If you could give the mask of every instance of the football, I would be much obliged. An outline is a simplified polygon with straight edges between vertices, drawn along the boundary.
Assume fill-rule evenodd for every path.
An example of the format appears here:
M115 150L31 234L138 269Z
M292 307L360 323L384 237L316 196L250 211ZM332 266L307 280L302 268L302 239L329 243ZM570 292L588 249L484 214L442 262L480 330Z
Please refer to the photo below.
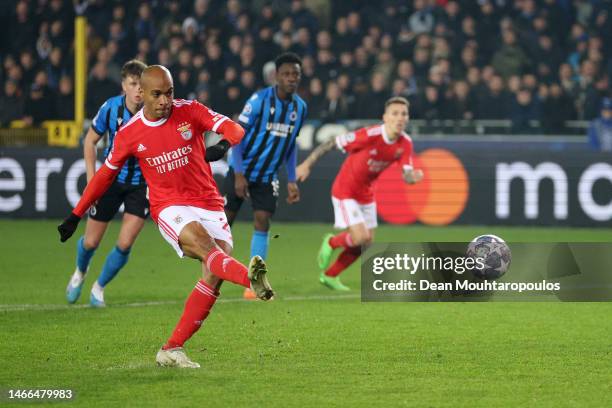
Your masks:
M511 250L505 241L500 237L493 235L482 235L473 239L469 244L466 252L467 256L474 259L479 258L484 258L484 266L479 268L478 264L471 272L480 279L493 280L498 279L508 271L511 261Z

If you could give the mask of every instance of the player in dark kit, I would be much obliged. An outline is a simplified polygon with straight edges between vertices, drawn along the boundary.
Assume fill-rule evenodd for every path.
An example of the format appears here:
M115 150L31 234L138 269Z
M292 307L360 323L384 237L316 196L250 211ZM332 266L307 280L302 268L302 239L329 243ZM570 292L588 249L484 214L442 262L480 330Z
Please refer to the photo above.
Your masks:
M346 230L336 235L328 234L324 237L318 256L318 264L321 271L319 281L330 289L344 291L350 289L340 282L338 275L361 256L361 246L369 244L373 240L374 230L377 226L376 204L374 200L373 184L380 174L394 162L400 162L404 181L411 184L418 182L423 178L422 170L413 168L412 161L413 148L411 139L404 131L409 119L409 103L404 97L393 97L386 101L382 124L359 129L353 132L333 138L317 147L304 162L297 167L297 181L307 180L311 168L320 157L335 147L348 154L332 186L332 200L335 218L335 228ZM335 263L330 266L334 249L342 249Z
M293 53L285 53L276 58L276 85L266 88L255 93L249 98L239 117L239 123L245 128L245 136L241 143L232 148L230 160L230 169L224 184L224 192L226 200L225 211L231 226L245 198L250 198L253 211L254 230L251 242L251 256L260 255L265 261L268 251L270 220L276 209L279 192L278 171L282 164L286 166L288 181L287 188L288 192L287 203L292 204L298 202L300 197L295 172L297 157L296 140L307 114L307 105L296 93L301 77L301 59ZM244 293L245 298L250 299L254 298L253 293L247 288Z
M93 285L90 296L90 304L94 307L105 307L104 288L118 273L128 260L131 248L143 227L149 211L146 195L146 185L136 159L130 159L121 169L116 180L107 192L91 207L84 236L79 239L77 247L76 269L73 273L66 289L66 298L69 303L75 303L79 298L91 260L110 222L123 203L125 210L120 231L116 245L107 257L99 277ZM100 107L84 140L84 155L88 183L95 173L96 153L96 143L108 132L108 144L104 156L108 155L113 146L116 133L142 107L142 97L140 87L140 75L147 66L139 60L130 60L122 68L121 73L123 94L109 99Z
M81 199L70 215L58 228L62 242L66 241L74 232L82 215L109 187L126 161L133 157L138 160L148 185L152 219L158 224L160 233L179 255L197 259L201 262L202 276L186 301L183 314L169 339L157 353L156 360L159 365L186 368L199 368L198 364L189 359L183 349L184 343L198 330L216 302L222 282L226 280L253 289L259 299L269 300L274 294L267 280L265 262L259 257L253 257L248 268L230 256L232 245L232 234L223 210L223 200L219 193L208 162L218 160L225 155L231 144L236 144L243 138L244 131L238 124L195 101L173 99L173 81L170 72L163 66L156 65L145 69L141 77L144 106L118 133L112 150L85 190ZM216 144L206 149L202 135L207 131L218 132L223 138Z

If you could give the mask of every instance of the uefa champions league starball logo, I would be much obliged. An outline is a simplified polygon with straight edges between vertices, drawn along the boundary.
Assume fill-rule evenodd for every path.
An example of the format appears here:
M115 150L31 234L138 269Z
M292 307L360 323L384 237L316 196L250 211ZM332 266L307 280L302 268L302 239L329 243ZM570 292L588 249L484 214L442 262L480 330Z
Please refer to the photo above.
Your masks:
M511 262L511 250L505 241L500 237L493 235L482 235L473 239L468 246L466 254L469 257L475 259L477 258L484 259L484 264L481 268L477 266L472 269L472 273L480 279L493 280L497 279L504 275L508 270Z

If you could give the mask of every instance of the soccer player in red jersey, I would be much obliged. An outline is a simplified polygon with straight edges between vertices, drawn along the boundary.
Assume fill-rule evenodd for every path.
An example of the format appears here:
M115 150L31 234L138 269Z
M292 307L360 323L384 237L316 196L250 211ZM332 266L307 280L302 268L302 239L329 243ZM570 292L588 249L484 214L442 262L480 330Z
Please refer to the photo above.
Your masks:
M84 213L109 187L128 157L136 157L148 186L151 214L164 238L176 251L180 257L187 256L201 261L202 276L186 301L184 312L171 336L156 355L158 365L198 369L199 364L189 360L182 346L199 328L208 315L218 296L221 284L225 280L253 289L259 299L268 300L274 295L266 277L267 267L260 257L253 257L248 268L230 256L232 245L232 234L223 209L223 200L218 191L208 162L221 159L232 144L239 143L245 132L240 125L195 101L173 99L173 81L170 72L164 66L154 65L145 69L141 77L144 106L116 135L114 145L105 162L88 184L81 199L70 215L58 228L62 243L71 237ZM224 136L216 145L205 148L203 133L209 129Z
M361 254L361 246L372 243L377 221L373 189L373 184L380 174L392 163L399 161L403 172L403 181L413 184L423 179L423 170L413 168L412 159L413 146L411 139L404 131L409 119L409 102L403 97L394 97L386 101L382 124L363 128L331 139L317 147L296 169L297 181L304 181L308 178L311 168L319 158L335 147L348 154L332 186L332 200L335 218L335 228L346 230L336 235L328 234L324 237L318 256L318 264L321 269L320 282L331 289L338 290L349 290L339 279L338 275L355 261ZM343 249L336 261L330 266L334 249Z

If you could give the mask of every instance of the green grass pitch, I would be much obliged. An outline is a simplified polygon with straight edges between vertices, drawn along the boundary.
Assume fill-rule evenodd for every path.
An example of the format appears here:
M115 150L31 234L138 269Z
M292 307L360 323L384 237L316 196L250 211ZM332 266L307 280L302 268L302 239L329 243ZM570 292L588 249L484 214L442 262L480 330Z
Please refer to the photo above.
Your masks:
M155 353L174 327L186 297L198 279L199 265L193 260L180 260L149 222L132 252L129 264L106 289L107 309L95 311L85 306L90 288L118 231L116 222L94 258L82 296L76 308L65 305L64 288L74 268L74 250L79 232L67 244L60 244L55 229L56 221L0 221L0 316L1 332L0 405L7 404L6 389L54 388L75 390L76 398L59 406L191 407L196 406L334 406L497 407L520 406L612 406L612 303L360 303L358 265L345 272L342 280L355 291L339 296L318 284L315 257L320 237L330 227L318 224L273 224L273 232L281 236L272 241L269 259L270 279L279 296L271 303L240 301L242 289L227 283L210 318L186 346L189 356L203 366L198 370L161 369L154 365ZM481 233L495 233L510 241L608 241L612 230L546 229L473 227L426 228L381 226L377 232L377 241L466 241ZM240 223L233 228L237 258L247 261L251 225Z

